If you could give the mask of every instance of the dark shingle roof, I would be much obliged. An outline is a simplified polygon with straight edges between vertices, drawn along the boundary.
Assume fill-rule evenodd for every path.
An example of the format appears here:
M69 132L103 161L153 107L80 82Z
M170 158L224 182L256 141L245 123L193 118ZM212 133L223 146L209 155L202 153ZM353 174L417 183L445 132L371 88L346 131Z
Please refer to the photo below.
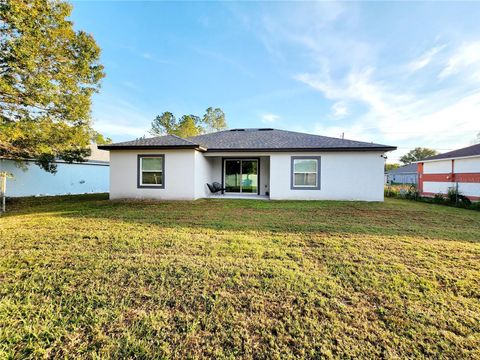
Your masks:
M420 161L420 162L434 160L453 158L465 157L478 155L479 157L480 155L480 144L476 144L471 146L455 150L445 153L426 158L426 159Z
M400 168L393 169L386 171L386 173L391 174L413 173L417 173L418 169L418 167L417 163L413 163L406 165L398 167Z
M386 151L395 150L396 147L385 145L357 141L289 131L273 129L233 129L192 137L185 139L170 135L146 139L142 139L102 146L101 149L144 148L202 148L207 151L259 151L263 150L274 151L298 151L327 150L331 151L338 150L369 150Z
M353 150L357 149L368 150L394 150L395 147L364 142L335 138L296 132L273 129L234 129L192 137L188 139L194 142L198 143L210 151L260 150L309 150L316 149L339 150Z
M197 148L199 144L196 144L186 139L184 139L175 135L166 135L164 136L155 137L151 138L142 138L130 141L122 142L100 146L98 148L108 150L121 149L125 149L154 148Z

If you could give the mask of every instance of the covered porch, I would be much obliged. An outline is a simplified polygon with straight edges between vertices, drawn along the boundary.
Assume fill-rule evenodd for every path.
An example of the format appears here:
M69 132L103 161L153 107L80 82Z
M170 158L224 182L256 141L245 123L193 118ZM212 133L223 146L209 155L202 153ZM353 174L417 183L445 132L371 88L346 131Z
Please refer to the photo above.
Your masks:
M213 194L210 190L207 197L212 198L239 199L259 199L264 200L269 199L270 189L270 157L246 154L222 154L221 156L215 155L205 154L205 158L208 162L210 166L209 183L218 182L224 190Z
M252 194L247 195L239 194L224 193L222 194L221 192L217 194L211 194L206 198L219 199L237 199L258 200L268 200L270 199L269 195L250 195Z

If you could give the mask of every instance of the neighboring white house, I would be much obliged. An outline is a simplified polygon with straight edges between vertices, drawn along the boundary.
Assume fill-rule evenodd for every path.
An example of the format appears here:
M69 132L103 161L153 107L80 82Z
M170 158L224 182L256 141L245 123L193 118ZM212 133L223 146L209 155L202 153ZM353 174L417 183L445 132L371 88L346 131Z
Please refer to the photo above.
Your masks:
M386 182L390 184L394 183L395 184L418 184L418 174L417 170L418 166L415 162L407 165L401 166L395 169L392 169L385 172L386 176Z
M219 182L225 190L221 196L280 199L317 199L383 201L384 169L384 153L397 148L390 146L273 129L233 129L184 139L170 135L106 145L99 148L110 150L110 199L128 198L175 199L191 200L213 196L206 183Z
M419 184L419 191L425 196L432 196L439 193L446 194L450 188L458 188L459 192L473 200L480 200L480 144L476 144L471 146L434 156L428 158L418 162Z
M63 161L56 161L57 171L55 174L49 173L42 169L31 160L25 162L26 167L19 167L15 161L7 159L0 159L0 171L5 171L12 174L13 178L7 178L7 197L14 197L52 195L78 194L89 193L105 193L109 191L109 155L108 151L97 149L96 145L91 146L92 153L87 162L75 163L67 163Z

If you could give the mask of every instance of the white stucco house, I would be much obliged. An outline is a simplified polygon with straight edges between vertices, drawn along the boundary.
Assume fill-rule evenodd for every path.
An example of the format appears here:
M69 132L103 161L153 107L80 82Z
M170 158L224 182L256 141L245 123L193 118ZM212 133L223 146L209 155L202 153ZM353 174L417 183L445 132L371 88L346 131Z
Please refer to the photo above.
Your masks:
M143 199L190 200L209 197L237 197L262 198L275 200L286 199L312 200L317 199L383 201L384 171L384 153L397 147L267 128L254 129L233 129L187 138L170 135L111 144L99 147L110 152L110 199L130 198ZM224 190L213 195L207 185L217 181Z

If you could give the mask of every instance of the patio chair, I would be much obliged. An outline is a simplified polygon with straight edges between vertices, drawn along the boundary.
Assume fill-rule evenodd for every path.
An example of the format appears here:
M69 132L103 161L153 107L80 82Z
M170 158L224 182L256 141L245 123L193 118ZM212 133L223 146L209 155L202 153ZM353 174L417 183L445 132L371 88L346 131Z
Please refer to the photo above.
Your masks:
M221 192L225 191L225 187L224 189L221 184L217 182L213 182L212 184L207 183L207 186L211 192L211 193L216 194L217 194L220 192Z

